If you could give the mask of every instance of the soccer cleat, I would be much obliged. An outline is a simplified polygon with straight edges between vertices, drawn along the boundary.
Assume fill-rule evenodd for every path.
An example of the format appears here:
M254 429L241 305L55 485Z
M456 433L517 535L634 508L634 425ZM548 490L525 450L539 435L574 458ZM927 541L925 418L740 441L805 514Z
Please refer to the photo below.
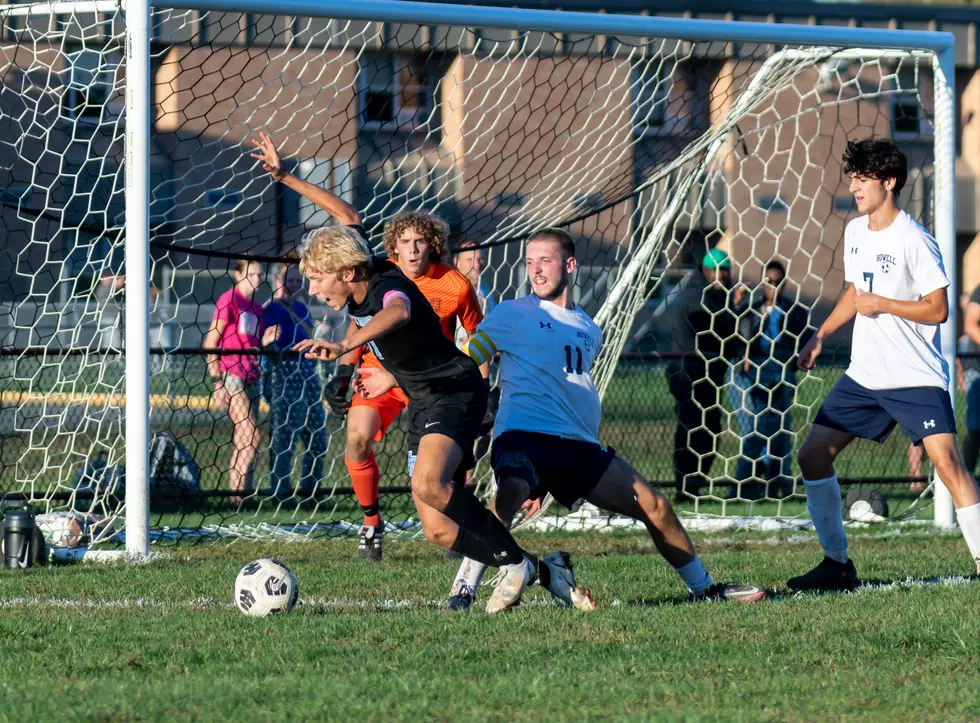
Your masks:
M358 551L361 558L377 562L381 561L382 557L382 542L383 528L380 526L374 526L362 525L359 534L359 538Z
M475 591L463 582L456 592L450 596L446 603L441 606L442 612L467 612L475 601L476 597Z
M845 563L841 563L826 556L823 561L815 568L804 575L792 578L787 583L788 587L794 591L825 590L847 590L857 586L859 581L853 561L849 560Z
M699 595L691 593L690 597L691 601L714 600L744 602L758 602L765 597L765 590L757 586L740 584L722 584L714 583L706 591Z
M551 594L554 601L562 607L573 607L579 610L594 610L596 606L588 589L579 587L575 583L571 558L567 552L552 552L540 560L537 579ZM542 565L546 568L548 574L542 575Z
M521 562L510 565L501 566L494 591L487 603L486 611L489 615L505 611L519 605L524 591L529 584L535 579L535 566L526 556Z

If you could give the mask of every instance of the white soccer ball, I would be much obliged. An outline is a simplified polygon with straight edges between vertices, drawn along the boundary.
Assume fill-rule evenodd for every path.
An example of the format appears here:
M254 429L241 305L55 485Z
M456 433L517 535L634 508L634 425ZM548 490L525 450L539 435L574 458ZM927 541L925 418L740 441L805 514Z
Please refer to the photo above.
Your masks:
M249 563L242 568L235 581L235 604L246 615L259 617L291 611L298 600L298 586L296 578L286 565L276 559L264 558Z

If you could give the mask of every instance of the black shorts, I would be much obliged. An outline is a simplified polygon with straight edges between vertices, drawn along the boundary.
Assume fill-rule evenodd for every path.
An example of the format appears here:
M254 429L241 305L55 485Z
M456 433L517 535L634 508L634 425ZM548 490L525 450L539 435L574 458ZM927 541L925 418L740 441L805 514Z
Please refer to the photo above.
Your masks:
M458 470L465 471L475 467L474 444L480 433L487 407L487 386L481 377L475 383L471 380L452 380L440 385L431 393L419 399L410 401L407 411L409 419L408 442L408 468L410 477L414 472L414 467L421 439L428 434L440 434L451 438L459 445L464 455Z
M513 430L503 433L493 441L491 462L495 477L499 481L510 476L522 479L530 485L532 499L542 498L549 493L565 507L570 508L580 499L585 499L593 491L615 456L615 450L592 443L568 439L546 434Z

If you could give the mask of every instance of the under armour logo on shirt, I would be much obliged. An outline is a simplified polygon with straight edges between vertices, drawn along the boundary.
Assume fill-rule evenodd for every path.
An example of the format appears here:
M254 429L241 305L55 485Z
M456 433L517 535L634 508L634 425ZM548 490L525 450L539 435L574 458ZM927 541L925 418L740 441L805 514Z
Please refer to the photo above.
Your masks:
M935 428L936 424L934 419L926 421L923 422L923 424L925 429L934 428Z
M539 322L540 328L545 329L545 328L549 329L553 328L550 322Z

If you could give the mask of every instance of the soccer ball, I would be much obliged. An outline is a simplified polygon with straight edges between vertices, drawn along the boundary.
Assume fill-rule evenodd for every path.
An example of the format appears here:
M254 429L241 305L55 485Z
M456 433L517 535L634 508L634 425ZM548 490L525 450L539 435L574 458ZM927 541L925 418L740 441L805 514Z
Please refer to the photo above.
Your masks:
M298 600L298 586L296 578L286 565L276 559L264 558L249 563L242 568L235 581L235 604L246 615L259 617L291 611Z

